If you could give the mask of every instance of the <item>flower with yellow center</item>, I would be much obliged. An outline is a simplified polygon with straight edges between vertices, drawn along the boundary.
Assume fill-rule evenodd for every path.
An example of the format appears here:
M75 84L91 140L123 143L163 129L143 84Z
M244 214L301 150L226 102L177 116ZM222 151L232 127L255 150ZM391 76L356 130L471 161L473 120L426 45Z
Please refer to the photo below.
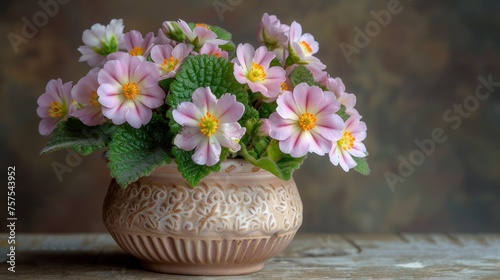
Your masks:
M136 47L129 51L129 54L133 56L142 56L144 52L143 48L139 47Z
M117 60L109 60L99 72L98 77L99 85L97 92L99 97L98 100L101 105L102 113L107 118L111 119L113 123L118 125L126 122L135 128L139 128L143 125L149 123L152 117L152 110L159 107L164 104L165 93L158 83L160 76L157 66L153 63L136 56L121 55Z
M198 124L201 133L206 136L209 137L217 132L218 128L219 120L212 115L208 112L206 112L205 116L202 118Z
M91 126L99 125L106 122L106 118L102 115L101 105L99 102L99 97L97 91L99 86L98 77L99 69L94 67L87 75L80 79L76 85L73 88L71 93L73 98L77 104L77 110L71 115L77 118L81 121L86 125Z
M341 149L345 151L349 150L353 148L354 142L356 139L352 134L351 132L345 131L344 130L342 138L339 141L338 139L338 144Z
M303 52L307 55L311 55L313 52L313 51L311 47L308 42L307 42L304 40L300 41L299 40L299 44Z
M174 77L180 66L186 57L191 53L192 49L182 42L173 47L167 44L165 45L157 45L152 48L151 53L151 58L153 62L157 65L160 71L161 75L161 80L169 78Z
M54 101L49 104L49 113L50 117L55 118L61 117L62 116L66 113L66 109L64 107L60 102Z
M252 82L257 82L264 81L266 77L266 72L265 72L263 67L260 65L254 62L252 62L252 67L249 72L248 75L248 79Z
M329 152L332 146L332 142L338 140L342 136L341 132L343 125L343 120L335 113L339 110L340 105L331 92L325 92L320 88L316 86L309 86L305 83L301 83L294 88L292 92L286 91L278 97L277 102L278 106L275 113L271 114L269 118L271 128L269 133L270 137L279 141L279 146L281 151L297 158L305 155L309 152L315 153L319 155L323 155Z
M95 91L94 89L91 93L91 98L89 102L89 105L94 106L99 106L100 104L98 102L98 97L96 89Z
M317 69L319 73L322 70L326 68L326 66L319 59L314 56L319 50L319 44L310 33L302 33L302 28L300 24L294 21L290 26L289 32L289 36L288 49L290 53L290 57L294 63L302 64L307 65L309 69ZM314 76L314 70L313 73Z
M143 37L141 32L135 30L131 30L123 35L123 45L125 49L131 56L135 56L146 57L149 55L152 48L154 44L155 37L153 32L149 32Z
M122 86L122 91L125 98L129 100L134 100L137 96L139 94L139 90L137 84L134 82L130 83L127 83Z
M241 84L247 84L250 89L254 92L260 92L265 97L264 101L274 101L280 93L281 89L281 85L285 80L286 71L282 67L278 66L270 67L270 62L277 56L272 52L268 51L265 46L259 47L256 51L251 44L240 44L237 48L236 52L237 56L233 59L234 65L234 71L233 73L237 81Z
M236 97L231 94L224 94L218 100L208 87L204 88L202 87L195 90L192 95L193 102L183 102L171 113L175 121L182 126L182 131L174 138L174 144L181 149L187 151L196 150L192 156L193 161L197 164L211 166L217 163L220 157L222 147L229 148L230 151L236 152L240 150L240 146L239 142L246 129L241 127L238 121L242 116L245 109L243 104L236 101Z
M163 29L167 35L175 35L170 39L174 39L175 37L180 38L187 44L194 47L194 49L198 50L206 43L211 43L217 45L224 45L229 42L226 40L219 39L216 33L212 31L210 26L206 24L200 23L195 24L194 28L191 28L189 24L182 20L175 23L171 22L166 24L167 30ZM171 34L173 33L177 33L177 29L182 32L182 37L177 34Z
M340 164L343 170L347 172L349 169L354 168L357 164L353 157L362 158L368 155L365 145L361 142L366 138L366 124L360 120L361 118L358 114L350 117L345 123L345 126L342 132L342 137L333 143L331 151L329 153L330 161L336 166Z
M169 73L174 70L179 63L179 59L171 56L172 57L166 58L164 59L162 64L161 65L161 69L167 73Z
M315 126L316 120L316 116L310 113L307 113L307 112L300 115L298 123L302 130L303 131L307 131L313 129Z
M63 84L61 78L56 80L50 80L47 84L45 93L40 96L37 101L38 104L37 113L41 120L39 124L39 130L40 134L46 136L52 133L59 122L64 121L74 112L75 108L71 94L72 86L70 82Z

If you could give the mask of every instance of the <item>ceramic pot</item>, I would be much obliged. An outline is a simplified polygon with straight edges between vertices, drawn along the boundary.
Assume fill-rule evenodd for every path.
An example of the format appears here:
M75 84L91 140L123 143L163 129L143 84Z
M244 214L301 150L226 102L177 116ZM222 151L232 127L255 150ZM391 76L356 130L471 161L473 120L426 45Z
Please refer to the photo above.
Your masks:
M224 161L220 172L210 174L196 188L191 188L178 172L175 164L159 167L148 176L142 178L123 189L113 180L110 185L104 202L103 219L108 230L120 247L130 254L140 259L142 266L149 270L166 273L200 275L233 275L250 273L262 269L265 261L281 252L288 246L302 222L302 203L294 180L283 181L266 171L255 167L244 160L235 159Z

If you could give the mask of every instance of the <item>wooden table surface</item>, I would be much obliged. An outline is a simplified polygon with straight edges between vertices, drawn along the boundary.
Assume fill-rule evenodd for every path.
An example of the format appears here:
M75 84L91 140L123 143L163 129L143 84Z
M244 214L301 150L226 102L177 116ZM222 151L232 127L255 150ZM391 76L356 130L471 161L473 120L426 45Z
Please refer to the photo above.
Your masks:
M0 279L182 279L373 279L500 279L500 234L400 234L396 235L352 234L341 235L335 234L299 234L282 254L268 261L262 271L244 276L216 277L186 276L163 274L142 270L135 259L122 251L108 234L77 234L67 235L21 234L16 237L16 273L8 272L6 235L2 234L0 241Z

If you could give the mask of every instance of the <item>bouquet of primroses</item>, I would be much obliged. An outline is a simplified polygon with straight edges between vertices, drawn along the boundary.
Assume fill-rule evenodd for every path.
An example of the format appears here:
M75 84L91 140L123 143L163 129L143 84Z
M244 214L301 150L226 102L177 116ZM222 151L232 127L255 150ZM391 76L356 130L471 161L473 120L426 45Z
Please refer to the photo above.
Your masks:
M163 22L157 33L150 32L144 35L135 30L124 33L123 21L115 18L107 25L95 24L82 34L84 45L77 49L81 54L80 60L89 64L92 69L73 86L71 82L63 83L60 79L48 81L45 92L38 98L39 132L49 139L41 154L60 149L73 149L84 156L104 147L111 174L123 188L159 166L175 161L181 174L191 186L196 186L205 176L220 169L220 163L228 158L243 158L257 167L267 170L281 179L288 180L309 153L328 155L332 164L339 165L344 170L354 169L368 175L369 169L365 159L367 152L362 142L366 136L366 125L355 108L356 98L354 94L348 93L341 79L330 76L325 70L326 66L315 56L319 47L313 36L303 32L300 23L282 24L276 16L264 14L258 29L258 39L261 45L257 48L247 43L236 45L231 41L231 34L220 27L199 23L187 23L183 20Z

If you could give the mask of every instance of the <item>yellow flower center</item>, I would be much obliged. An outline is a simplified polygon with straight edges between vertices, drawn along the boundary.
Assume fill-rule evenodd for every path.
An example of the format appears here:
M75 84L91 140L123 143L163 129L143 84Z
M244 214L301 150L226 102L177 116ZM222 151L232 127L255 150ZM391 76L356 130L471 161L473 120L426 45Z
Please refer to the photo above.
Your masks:
M135 99L139 92L138 88L135 82L131 83L127 83L122 86L123 95L128 99L131 100Z
M355 140L356 140L354 136L349 132L344 132L342 137L338 142L339 147L341 147L344 151L352 149Z
M315 127L316 119L315 115L305 112L307 113L303 113L299 118L299 119L298 123L302 130L303 131L307 131L312 129Z
M66 111L63 105L60 103L56 101L54 101L49 104L49 113L50 117L55 118L63 116L66 112Z
M196 23L195 26L197 26L205 28L205 29L210 30L209 26L207 24L201 23Z
M252 62L252 67L248 75L249 80L253 82L259 81L263 81L265 79L266 75L266 73L261 65Z
M133 48L133 49L129 51L129 54L133 56L139 56L143 55L144 50L140 47L137 47Z
M212 115L208 112L207 112L205 116L200 121L198 125L200 128L201 133L208 137L212 136L211 135L216 133L218 129L219 120Z
M167 73L168 73L174 70L178 63L179 63L179 59L177 59L171 56L170 58L166 59L166 58L164 59L162 64L161 65L161 69Z
M98 100L98 95L96 91L94 89L91 94L91 98L89 104L92 106L97 106L99 105Z
M300 45L302 50L307 54L309 55L312 54L312 49L309 44L305 41L300 41L299 44Z
M287 82L283 82L280 84L281 90L282 91L289 91L290 89L286 83Z

